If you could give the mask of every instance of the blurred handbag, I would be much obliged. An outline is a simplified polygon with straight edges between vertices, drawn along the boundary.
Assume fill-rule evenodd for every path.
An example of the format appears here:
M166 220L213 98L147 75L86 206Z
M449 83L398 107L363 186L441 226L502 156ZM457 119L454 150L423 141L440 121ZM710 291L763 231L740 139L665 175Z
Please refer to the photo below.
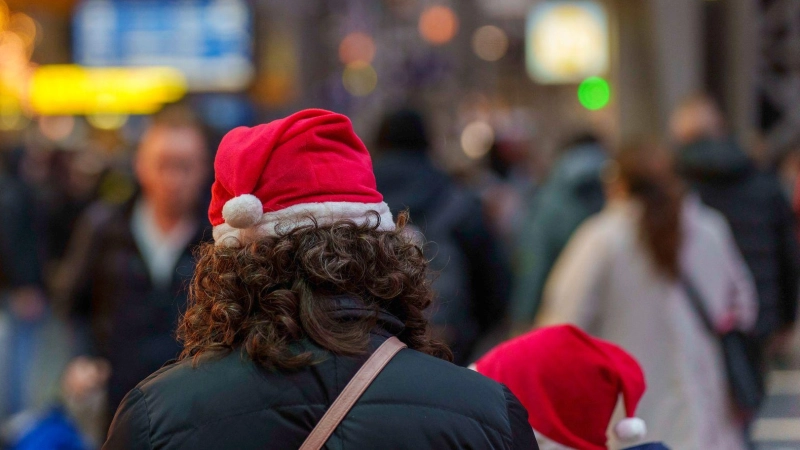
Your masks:
M407 346L397 338L392 336L383 343L367 360L341 392L303 443L299 450L321 450L330 436L364 392L383 369L399 351Z
M700 293L692 282L686 276L682 274L681 281L690 303L706 329L721 342L730 393L736 405L740 410L748 416L753 416L765 397L765 387L761 369L758 351L758 344L755 339L748 334L735 329L722 334L718 332L705 307Z

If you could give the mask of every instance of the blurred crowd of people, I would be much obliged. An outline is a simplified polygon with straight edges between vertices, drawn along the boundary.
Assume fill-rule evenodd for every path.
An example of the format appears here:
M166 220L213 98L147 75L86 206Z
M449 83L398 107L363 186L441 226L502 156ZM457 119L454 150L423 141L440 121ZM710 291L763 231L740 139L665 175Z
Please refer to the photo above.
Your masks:
M677 448L746 448L746 429L752 417L736 409L728 397L725 360L716 335L707 329L688 298L696 292L719 335L735 329L745 332L761 376L784 348L797 317L800 265L795 222L800 210L800 148L785 151L780 168L758 166L726 131L721 113L710 98L698 96L687 100L674 112L669 143L643 139L614 149L591 133L580 134L562 146L547 177L518 182L520 170L495 146L484 169L491 175L471 178L471 183L438 167L423 114L406 108L386 115L371 149L378 188L395 214L407 209L427 257L431 259L438 300L430 312L432 332L452 346L457 364L466 366L500 341L542 325L570 323L628 350L642 365L649 386L638 407L654 438ZM0 438L9 448L38 448L37 440L47 433L60 436L66 448L95 448L103 442L113 412L129 390L180 352L174 329L187 300L187 284L194 271L193 247L212 238L207 217L213 144L189 109L169 107L151 119L124 171L137 181L135 191L121 201L110 201L99 193L110 172L77 173L84 162L79 152L30 148L6 149L0 157L0 361Z

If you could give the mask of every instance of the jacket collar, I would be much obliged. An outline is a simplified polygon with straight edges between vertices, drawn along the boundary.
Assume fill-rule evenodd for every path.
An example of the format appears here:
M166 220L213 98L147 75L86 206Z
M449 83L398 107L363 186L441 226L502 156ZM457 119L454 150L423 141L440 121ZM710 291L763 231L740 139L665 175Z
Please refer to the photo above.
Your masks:
M366 304L360 299L351 295L337 295L327 297L330 301L329 306L329 310L333 318L340 320L356 320L376 315L375 308ZM373 332L387 336L387 337L400 334L405 328L404 322L399 318L393 314L383 309L377 310L377 327Z

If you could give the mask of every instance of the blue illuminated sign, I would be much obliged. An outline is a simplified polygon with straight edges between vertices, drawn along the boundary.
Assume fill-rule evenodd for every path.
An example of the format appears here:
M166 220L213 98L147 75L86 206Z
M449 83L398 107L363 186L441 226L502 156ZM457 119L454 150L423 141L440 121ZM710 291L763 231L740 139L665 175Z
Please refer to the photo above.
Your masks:
M91 66L171 66L183 71L191 90L239 90L247 86L253 76L252 49L252 22L250 10L244 0L85 0L78 5L74 18L74 59L79 64Z

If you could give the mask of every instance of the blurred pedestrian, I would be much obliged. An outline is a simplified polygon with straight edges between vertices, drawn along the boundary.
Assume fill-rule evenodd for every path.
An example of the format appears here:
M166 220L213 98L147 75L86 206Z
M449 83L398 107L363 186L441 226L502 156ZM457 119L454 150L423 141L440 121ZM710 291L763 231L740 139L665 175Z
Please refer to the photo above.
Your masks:
M433 294L427 281L426 262L419 248L404 229L408 218L401 214L396 224L376 187L369 154L345 116L321 110L306 110L255 128L238 127L224 137L215 159L215 180L209 212L216 244L203 244L191 289L191 303L178 331L184 345L181 361L159 370L127 395L116 415L104 449L185 448L298 449L373 349L400 341L408 346L393 357L327 440L327 448L441 448L505 449L537 448L523 407L507 389L479 375L444 361L452 356L443 344L430 339L423 310L431 304Z
M499 345L482 357L472 366L476 371L509 387L528 410L530 424L534 430L540 450L603 450L607 449L607 431L621 397L625 416L612 427L617 438L624 443L633 444L644 439L646 435L646 426L643 420L633 416L645 389L645 379L641 368L635 359L623 349L611 343L590 336L574 326L564 325L538 329ZM667 449L660 443L649 443L624 447L629 449L648 450Z
M697 192L705 204L721 212L729 222L736 242L755 279L759 302L759 312L755 330L758 340L753 346L765 348L769 338L789 332L796 321L800 278L800 255L795 234L795 224L791 207L782 190L782 186L776 174L758 169L727 132L722 115L713 100L706 96L700 95L688 99L674 112L671 125L673 137L680 146L678 161L679 170Z
M74 349L66 326L53 318L42 280L41 267L34 224L34 203L32 195L24 184L6 172L0 167L0 210L3 218L0 222L0 447L13 443L19 434L18 430L35 422L37 416L58 400L58 385L60 374L71 357Z
M551 174L537 193L530 205L525 223L521 228L516 258L518 265L511 300L512 326L515 332L523 332L531 327L538 312L547 278L558 257L574 232L584 220L601 210L605 202L601 174L608 158L605 150L594 136L587 134L579 137L565 147Z
M178 319L186 304L186 288L194 268L193 247L201 241L207 228L202 217L200 200L209 172L210 163L203 132L186 110L169 108L153 118L153 122L142 138L135 156L134 168L141 190L135 198L121 207L98 203L90 206L78 225L56 282L62 299L67 302L74 318L91 330L88 339L90 353L109 359L111 367L108 402L112 412L128 391L149 374L180 353L180 347L174 336Z
M400 110L386 116L379 128L375 172L378 188L395 214L407 209L413 222L419 229L428 243L424 249L435 275L433 283L437 296L430 318L435 334L445 340L454 352L456 364L466 365L478 341L500 325L506 314L511 276L509 261L500 241L488 230L479 196L456 184L450 176L436 168L429 155L430 145L425 125L420 114L411 110Z
M593 335L620 345L636 357L644 370L649 387L639 405L638 413L647 422L651 437L677 449L745 449L743 426L729 397L727 374L717 334L711 334L693 305L690 289L699 293L705 310L718 334L734 329L749 330L755 321L756 301L752 278L736 247L727 224L720 214L704 206L694 197L685 195L674 171L670 152L659 145L640 143L623 147L608 174L608 204L603 211L580 227L559 259L546 288L541 324L573 323Z

